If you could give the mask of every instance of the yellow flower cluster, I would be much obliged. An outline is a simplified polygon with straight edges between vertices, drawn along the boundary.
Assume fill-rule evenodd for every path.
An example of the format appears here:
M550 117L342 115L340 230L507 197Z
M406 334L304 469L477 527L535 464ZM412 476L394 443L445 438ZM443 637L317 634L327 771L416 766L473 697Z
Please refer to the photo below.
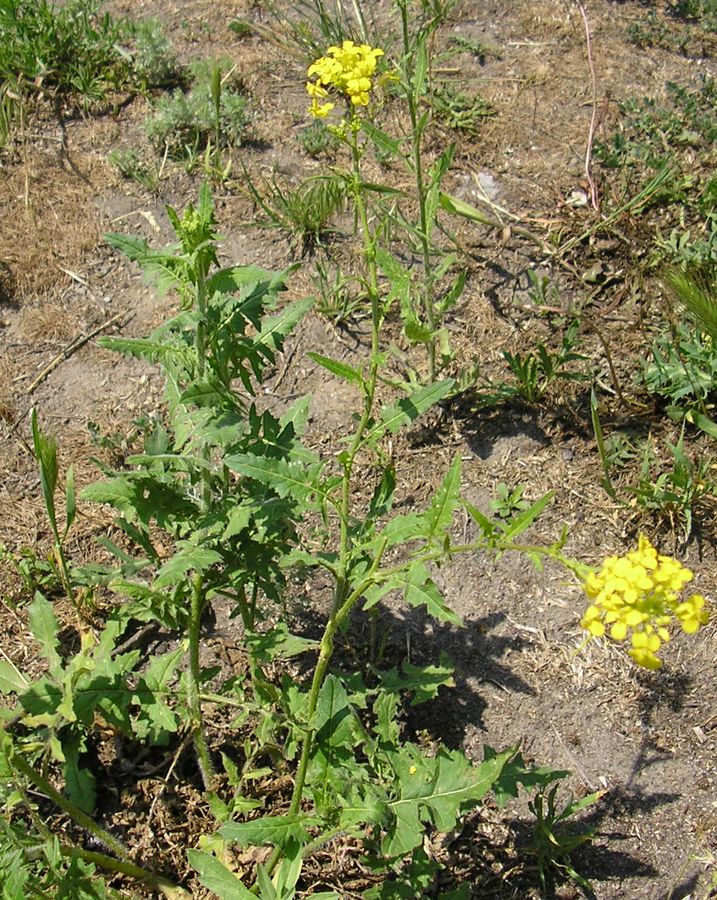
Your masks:
M631 633L631 647L629 654L638 665L650 669L659 669L662 663L657 654L662 644L670 639L668 628L673 619L678 621L683 631L689 634L696 632L708 619L704 598L696 593L684 602L680 598L680 593L693 576L692 572L670 557L659 555L647 538L641 536L636 550L623 557L609 557L598 572L591 572L584 582L584 590L592 602L586 611L580 625L593 636L602 637L609 628L609 636L617 641L625 640Z
M329 87L347 96L353 106L366 106L369 101L369 94L373 86L372 78L376 70L378 59L385 51L365 45L356 45L353 41L344 40L341 47L333 46L328 48L327 55L317 60L308 68L308 80L306 88L312 101L309 113L316 118L324 118L334 107L334 103L322 102L329 94ZM315 76L316 81L310 80Z

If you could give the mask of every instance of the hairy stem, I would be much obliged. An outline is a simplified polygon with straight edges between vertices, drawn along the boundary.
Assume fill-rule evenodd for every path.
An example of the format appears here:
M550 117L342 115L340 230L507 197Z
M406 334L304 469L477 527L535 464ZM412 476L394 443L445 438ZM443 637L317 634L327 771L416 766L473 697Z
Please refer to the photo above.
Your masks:
M116 838L100 826L88 815L57 790L53 786L46 777L29 764L20 753L16 751L6 730L2 728L2 734L7 748L12 748L10 753L4 754L10 757L11 765L25 777L41 792L72 819L76 824L95 838L119 858L127 862L131 861L128 849Z

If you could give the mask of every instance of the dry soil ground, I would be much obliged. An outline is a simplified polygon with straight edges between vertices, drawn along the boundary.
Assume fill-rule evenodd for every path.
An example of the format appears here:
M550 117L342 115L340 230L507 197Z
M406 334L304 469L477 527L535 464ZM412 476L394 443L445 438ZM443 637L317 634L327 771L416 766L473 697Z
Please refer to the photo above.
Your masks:
M527 560L508 556L496 563L476 556L459 559L438 574L448 602L465 618L465 629L441 626L397 606L384 610L392 653L427 663L445 649L457 667L456 685L406 727L480 757L484 743L497 748L520 742L526 758L572 771L569 787L576 794L605 789L605 796L586 818L596 838L574 861L601 900L711 897L717 843L717 636L714 624L670 643L662 672L640 672L614 647L592 645L576 655L583 598L578 587L557 567L538 573ZM43 369L77 338L101 326L106 333L145 334L172 306L143 285L139 273L102 243L105 230L141 233L159 245L171 239L164 204L179 208L195 197L200 176L169 163L155 195L118 176L106 160L115 147L147 147L142 127L150 101L138 96L109 115L68 117L61 126L48 112L31 122L23 139L0 158L2 294L0 298L0 539L11 551L49 546L36 469L28 444L30 405L59 439L63 464L73 461L80 486L96 477L87 422L97 422L104 433L127 435L134 417L158 410L162 387L153 368L118 358L87 341L34 386ZM474 203L482 191L538 234L577 233L593 212L565 201L587 191L584 160L594 101L584 23L578 5L560 0L462 0L437 38L438 68L464 90L479 91L496 112L470 137L436 124L430 133L429 155L456 138L456 160L446 188ZM584 387L569 385L538 407L504 406L479 412L469 399L452 404L430 428L415 430L396 450L402 461L401 500L421 504L457 452L462 458L465 497L485 509L499 482L524 485L531 500L552 489L556 496L534 531L537 539L550 540L569 527L568 552L590 565L629 547L642 529L663 549L686 558L703 593L717 599L714 505L703 503L692 540L684 547L670 528L612 502L604 491ZM645 351L644 320L661 293L656 281L627 278L638 269L645 236L628 222L621 238L579 249L566 268L551 261L530 240L465 224L458 229L469 269L468 289L449 324L463 366L480 359L485 371L501 371L501 350L528 347L550 336L550 323L529 311L527 270L538 269L556 286L556 307L582 302L592 289L574 275L598 261L616 277L594 299L582 327L585 349L609 385L609 370L598 333L611 349L626 394L634 392L629 378ZM116 0L106 5L116 15L159 16L183 60L226 54L236 65L250 98L252 141L234 152L234 176L214 190L225 260L279 269L296 260L298 253L283 236L249 227L254 213L238 161L251 172L298 178L318 170L297 141L305 122L304 64L256 34L239 37L227 27L236 15L275 28L261 3ZM598 139L613 130L620 98L663 95L668 80L687 85L714 71L713 46L687 56L664 48L637 48L627 37L628 26L658 4L586 0L594 66ZM305 356L312 349L349 362L363 351L361 322L339 327L312 313L300 326L270 384L267 402L278 408L303 392L312 394L311 443L331 450L347 421L348 393ZM538 897L540 890L521 868L519 847L531 823L525 807L498 811L488 807L444 852L450 869L476 880L475 897ZM141 819L160 789L163 777L123 783L117 765L105 777L117 780L101 814L147 854L184 876L182 820L195 832L209 826L187 812L198 805L191 789L170 786L150 828ZM31 665L34 651L12 571L4 571L3 651L19 665ZM362 885L353 847L328 848L318 863L316 883L339 885L348 897ZM94 536L108 525L101 510L85 509L70 553L91 558ZM218 658L231 665L236 625L220 617L209 642ZM652 412L615 403L605 415L646 429ZM311 291L309 257L289 283L295 297ZM483 59L450 43L457 36L489 48ZM611 188L595 167L598 190L607 197Z

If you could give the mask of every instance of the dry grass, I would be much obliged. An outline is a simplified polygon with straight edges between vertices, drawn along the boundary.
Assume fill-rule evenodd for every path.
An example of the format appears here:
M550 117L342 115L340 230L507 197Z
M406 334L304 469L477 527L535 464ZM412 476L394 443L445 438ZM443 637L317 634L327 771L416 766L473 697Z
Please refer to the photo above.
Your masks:
M97 218L92 207L91 199L106 178L106 166L90 155L74 154L71 162L41 148L29 148L24 164L4 171L4 188L0 206L0 245L3 249L0 261L0 296L16 302L38 293L50 294L68 283L69 277L62 269L74 270L86 254L96 249L100 232Z

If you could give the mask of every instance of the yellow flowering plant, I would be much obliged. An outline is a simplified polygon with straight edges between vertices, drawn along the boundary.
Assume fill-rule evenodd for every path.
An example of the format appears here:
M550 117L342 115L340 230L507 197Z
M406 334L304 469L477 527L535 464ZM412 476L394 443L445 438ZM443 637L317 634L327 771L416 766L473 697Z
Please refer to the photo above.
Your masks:
M659 669L663 663L657 654L664 643L670 640L670 625L676 622L686 634L695 633L708 619L705 598L697 593L685 600L681 599L682 590L693 577L693 573L672 557L660 555L647 538L640 535L637 549L621 557L612 556L605 560L600 570L589 572L583 583L584 590L592 602L584 614L581 625L592 637L601 637L607 634L615 641L631 639L629 654L638 665L653 670Z
M336 105L330 102L323 102L329 95L330 89L349 100L352 111L355 107L368 105L379 58L384 55L384 51L378 48L372 48L366 44L357 45L352 40L344 40L341 47L333 46L328 48L327 55L318 59L309 67L306 88L311 100L310 114L315 118L325 118Z

